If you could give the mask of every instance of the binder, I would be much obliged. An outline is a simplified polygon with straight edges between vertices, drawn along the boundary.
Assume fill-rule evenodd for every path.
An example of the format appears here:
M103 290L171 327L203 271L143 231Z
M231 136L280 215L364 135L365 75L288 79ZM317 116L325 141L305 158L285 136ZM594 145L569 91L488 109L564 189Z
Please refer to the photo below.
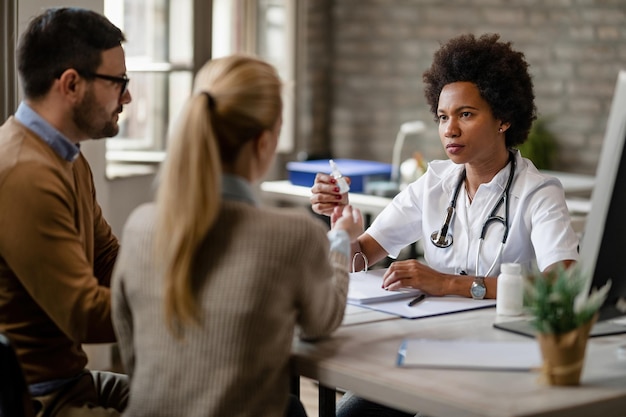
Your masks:
M541 352L537 342L528 340L511 342L507 341L492 341L457 339L440 340L436 339L405 339L398 349L397 366L402 367L445 368L525 371L539 369L542 364Z
M348 295L348 302L356 305L376 303L378 302L400 300L410 299L415 297L422 292L416 289L407 289L399 291L389 291L382 288L383 276L387 269L372 270L356 272L350 274L350 281Z

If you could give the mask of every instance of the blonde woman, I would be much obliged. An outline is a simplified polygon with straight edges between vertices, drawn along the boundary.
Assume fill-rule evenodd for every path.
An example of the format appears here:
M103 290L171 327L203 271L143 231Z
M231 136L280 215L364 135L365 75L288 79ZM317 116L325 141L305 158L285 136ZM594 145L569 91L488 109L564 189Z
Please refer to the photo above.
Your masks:
M288 404L289 356L293 337L297 327L300 336L311 340L327 336L341 324L346 301L350 244L364 230L360 212L350 206L338 210L339 219L331 232L307 214L284 209L265 209L256 203L251 184L263 177L272 163L281 126L281 84L275 68L255 57L233 56L210 61L197 73L195 88L170 139L167 159L162 168L156 202L139 207L130 217L123 233L123 244L113 278L113 315L123 363L132 383L126 416L273 416L296 415Z

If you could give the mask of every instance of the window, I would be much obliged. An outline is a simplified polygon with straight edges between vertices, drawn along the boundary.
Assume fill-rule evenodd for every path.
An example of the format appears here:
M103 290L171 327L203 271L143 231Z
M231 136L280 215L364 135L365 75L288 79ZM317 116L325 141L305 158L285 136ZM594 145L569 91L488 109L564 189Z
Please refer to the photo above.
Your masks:
M212 37L213 41L212 48L214 58L237 52L245 52L257 55L271 63L276 67L284 83L283 96L284 107L283 116L283 125L278 147L278 152L291 152L293 148L293 143L295 108L294 90L295 68L295 40L296 0L214 0L213 10L214 22Z
M208 59L240 51L257 54L275 65L285 83L283 127L278 151L292 151L294 102L293 95L294 63L293 55L295 10L295 0L143 0L104 0L105 15L125 32L127 40L125 45L126 61L133 103L125 107L120 119L120 133L107 141L107 164L159 163L164 157L168 129L191 92L194 73ZM214 39L211 45L206 43L206 39Z
M169 122L174 118L191 91L193 75L193 51L192 0L105 0L105 14L124 31L127 41L125 45L126 60L128 75L131 79L129 88L133 98L131 105L125 107L120 120L120 132L118 136L107 141L107 160L122 162L156 162L162 159Z

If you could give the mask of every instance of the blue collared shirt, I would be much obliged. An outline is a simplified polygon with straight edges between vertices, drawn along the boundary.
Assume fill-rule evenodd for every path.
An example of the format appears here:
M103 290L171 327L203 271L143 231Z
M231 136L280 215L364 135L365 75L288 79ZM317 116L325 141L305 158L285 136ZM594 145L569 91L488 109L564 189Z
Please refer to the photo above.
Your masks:
M60 157L69 162L73 162L78 158L80 151L80 147L72 142L37 113L29 106L25 102L21 102L15 114L15 118L22 124L36 134L50 146Z
M241 177L229 174L223 174L222 181L222 198L229 200L236 200L248 203L254 206L258 206L259 205L258 201L253 192L251 186L248 181Z

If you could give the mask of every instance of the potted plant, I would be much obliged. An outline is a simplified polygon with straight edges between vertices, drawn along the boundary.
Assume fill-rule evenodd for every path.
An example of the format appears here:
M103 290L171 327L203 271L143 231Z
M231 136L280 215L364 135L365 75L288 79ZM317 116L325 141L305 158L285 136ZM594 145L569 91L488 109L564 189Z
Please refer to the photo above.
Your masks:
M531 160L538 169L548 170L553 168L554 161L557 151L557 141L555 136L548 128L549 118L538 118L532 125L527 140L522 144L518 146L520 153L525 157Z
M578 385L583 367L587 341L591 329L597 318L598 311L606 298L611 284L610 280L600 289L595 289L589 294L587 290L588 275L578 265L568 269L558 268L546 274L536 274L525 282L525 303L532 317L531 323L537 331L537 338L541 349L543 360L542 373L546 382L552 385Z

